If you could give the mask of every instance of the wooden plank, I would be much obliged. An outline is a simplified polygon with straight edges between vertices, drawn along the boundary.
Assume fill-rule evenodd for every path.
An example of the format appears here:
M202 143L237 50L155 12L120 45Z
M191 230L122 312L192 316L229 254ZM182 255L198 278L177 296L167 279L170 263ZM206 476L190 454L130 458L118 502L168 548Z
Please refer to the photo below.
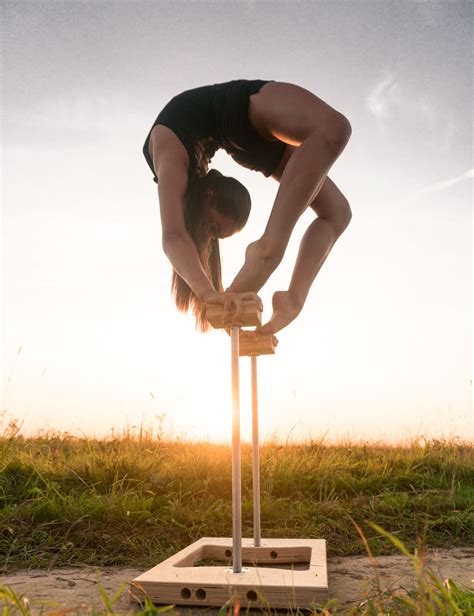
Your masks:
M206 304L206 317L210 324L215 328L224 328L228 327L232 324L242 326L257 326L262 324L262 312L258 307L256 300L246 300L242 302L242 313L235 323L224 323L223 320L224 306L220 304Z
M309 608L312 602L326 602L328 594L326 544L325 540L305 539L262 539L262 545L258 547L253 546L253 539L242 538L242 557L244 564L241 573L234 573L231 566L232 538L204 537L133 580L131 592L131 597L138 601L147 595L153 602L161 604L194 605L221 607L227 602L239 602L242 607L260 608L269 606L279 609ZM191 566L200 560L210 558L229 562L228 566Z
M278 343L277 338L272 334L257 334L253 331L249 331L241 330L239 338L239 356L253 356L275 354L275 348Z

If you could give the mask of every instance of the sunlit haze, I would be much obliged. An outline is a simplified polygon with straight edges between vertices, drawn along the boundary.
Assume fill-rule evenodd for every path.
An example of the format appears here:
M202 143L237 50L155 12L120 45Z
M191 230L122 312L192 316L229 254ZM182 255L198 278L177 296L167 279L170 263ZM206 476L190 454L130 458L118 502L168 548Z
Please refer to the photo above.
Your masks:
M192 317L177 312L170 294L171 267L162 249L156 184L142 154L142 144L158 112L173 95L190 88L237 79L271 79L301 84L350 118L353 137L329 174L350 202L354 218L326 261L297 320L278 334L277 355L258 359L261 439L349 438L398 440L421 435L472 437L472 175L472 4L468 2L322 2L194 1L48 2L2 1L3 74L2 131L3 348L2 389L3 428L12 420L22 423L24 433L52 430L101 435L135 426L157 427L161 415L165 434L194 439L231 440L230 339L223 332L197 333ZM221 243L225 284L229 284L243 262L245 247L262 234L279 184L240 166L220 150L211 165L245 183L252 196L252 212L245 230ZM265 321L270 317L272 292L287 289L300 239L314 214L306 212L297 225L282 263L262 291ZM250 437L250 361L241 360L243 438Z

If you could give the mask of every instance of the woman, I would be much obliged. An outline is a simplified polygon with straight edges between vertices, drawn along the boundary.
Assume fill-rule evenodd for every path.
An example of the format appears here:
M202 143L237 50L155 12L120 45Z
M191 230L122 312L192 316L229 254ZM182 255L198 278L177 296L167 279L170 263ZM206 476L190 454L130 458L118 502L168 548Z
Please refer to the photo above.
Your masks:
M178 308L182 310L192 308L201 329L206 330L205 303L222 303L228 320L238 320L242 300L252 298L260 302L257 293L281 261L296 222L308 205L318 216L309 226L303 238L288 290L276 292L273 296L273 313L269 322L258 330L262 333L275 333L290 323L301 311L312 283L333 245L350 221L351 211L347 200L326 174L346 146L351 134L351 127L347 118L306 89L290 83L260 80L236 80L187 90L174 97L158 115L145 141L143 152L157 182L161 216L163 248L173 267L173 291ZM237 163L279 181L280 185L264 234L246 248L245 263L226 292L222 288L218 238L228 237L245 226L250 210L250 197L245 187L236 180L222 175L216 170L207 171L209 162L218 148L224 148Z

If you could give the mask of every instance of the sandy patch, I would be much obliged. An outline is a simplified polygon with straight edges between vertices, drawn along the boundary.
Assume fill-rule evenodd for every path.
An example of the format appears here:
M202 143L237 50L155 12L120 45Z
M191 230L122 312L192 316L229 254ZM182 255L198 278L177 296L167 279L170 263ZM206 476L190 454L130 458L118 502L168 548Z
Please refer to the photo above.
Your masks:
M142 569L124 568L109 568L77 567L75 568L59 568L48 571L34 570L13 572L2 576L0 580L2 585L10 587L18 594L28 598L36 614L43 608L53 611L58 607L81 608L88 611L92 606L99 610L102 605L99 593L99 583L105 590L110 598L119 588L144 571ZM330 597L337 598L341 604L360 602L369 596L374 588L374 566L367 557L339 557L329 559L328 564L330 591ZM430 552L427 559L428 567L442 579L451 578L459 585L474 589L474 548L456 548L448 550L435 550ZM378 573L383 588L391 590L414 588L416 583L411 563L402 555L376 557ZM123 611L132 609L125 591L121 598L115 605L116 609ZM189 613L189 609L182 609L182 614ZM208 608L207 613L217 612Z

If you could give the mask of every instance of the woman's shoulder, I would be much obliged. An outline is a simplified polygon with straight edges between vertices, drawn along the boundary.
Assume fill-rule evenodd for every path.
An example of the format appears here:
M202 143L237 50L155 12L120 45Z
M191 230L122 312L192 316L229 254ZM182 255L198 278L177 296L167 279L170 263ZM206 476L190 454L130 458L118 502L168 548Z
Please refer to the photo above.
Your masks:
M149 135L148 141L150 153L153 148L167 149L179 146L181 142L172 129L163 124L155 124L152 128Z
M153 166L153 169L157 175L160 165L165 161L171 160L173 164L187 167L191 173L194 169L195 163L194 156L190 156L189 148L183 142L176 134L173 130L162 124L157 124L152 129L150 133L147 145L148 154Z

